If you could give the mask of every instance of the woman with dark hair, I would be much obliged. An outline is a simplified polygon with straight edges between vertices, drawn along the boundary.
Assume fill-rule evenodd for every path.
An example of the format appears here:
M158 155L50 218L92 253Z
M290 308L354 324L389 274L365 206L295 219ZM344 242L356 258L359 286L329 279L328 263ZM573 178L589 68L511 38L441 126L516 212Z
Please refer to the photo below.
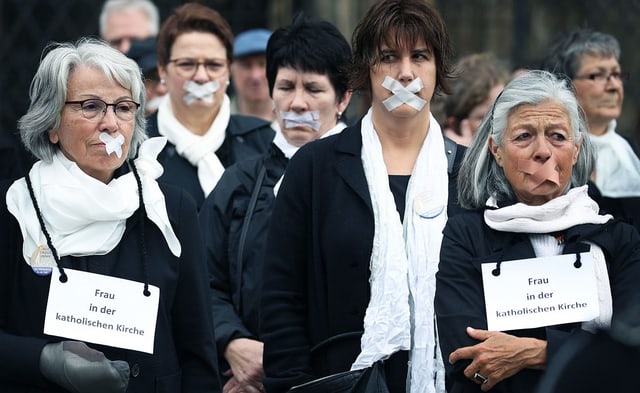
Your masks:
M166 136L169 142L158 158L165 170L160 180L183 188L191 194L199 207L215 186L225 168L236 162L263 154L267 151L273 138L273 131L267 122L257 118L230 114L230 100L226 94L233 51L233 35L228 24L217 11L198 3L187 3L177 8L164 22L157 37L158 69L161 79L168 91L157 112L149 118L147 131L150 136Z
M576 98L566 82L545 71L531 71L520 75L508 83L483 122L463 161L459 174L460 205L471 210L450 219L445 226L439 268L436 278L435 304L441 348L447 371L447 390L451 393L491 392L532 393L562 344L572 337L608 327L612 318L640 302L640 237L634 228L608 215L600 215L597 203L588 196L587 185L594 163L594 151Z
M207 272L194 202L184 191L156 182L163 170L156 158L166 142L165 138L146 138L144 112L145 90L138 64L104 42L84 38L76 44L58 44L47 49L31 85L29 110L18 123L25 148L38 159L25 177L0 187L5 202L0 208L0 380L1 392L151 393L160 392L220 392L215 344L207 293Z
M313 21L298 17L291 25L275 30L268 42L266 54L268 83L279 128L269 152L261 157L237 163L227 169L216 187L202 206L199 217L207 248L207 256L212 276L212 292L214 320L220 362L229 379L225 386L230 392L239 389L249 392L261 390L263 377L262 362L263 344L259 340L260 293L262 286L262 266L272 208L277 190L290 158L302 146L311 141L339 133L346 126L341 118L352 96L343 69L350 60L350 48L348 42L332 24L322 21Z
M444 392L444 374L439 355L432 302L442 229L447 217L457 210L455 198L456 159L463 148L445 142L438 124L431 115L429 104L436 89L446 90L449 67L450 42L442 19L434 7L421 0L386 0L375 3L356 27L352 38L353 60L350 69L353 86L371 98L371 108L362 119L339 134L305 145L292 158L275 202L265 259L260 332L264 345L265 385L269 393L285 392L295 385L332 374L353 370L353 374L365 373L374 368L387 376L386 387L392 392Z

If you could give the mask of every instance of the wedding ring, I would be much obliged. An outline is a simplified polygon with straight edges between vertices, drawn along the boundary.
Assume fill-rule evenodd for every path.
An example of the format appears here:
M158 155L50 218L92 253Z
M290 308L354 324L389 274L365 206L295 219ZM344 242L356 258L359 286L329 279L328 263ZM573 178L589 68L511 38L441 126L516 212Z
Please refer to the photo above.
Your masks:
M482 375L478 372L475 372L473 376L473 379L477 380L477 381L482 383L480 384L485 384L488 382L488 378Z

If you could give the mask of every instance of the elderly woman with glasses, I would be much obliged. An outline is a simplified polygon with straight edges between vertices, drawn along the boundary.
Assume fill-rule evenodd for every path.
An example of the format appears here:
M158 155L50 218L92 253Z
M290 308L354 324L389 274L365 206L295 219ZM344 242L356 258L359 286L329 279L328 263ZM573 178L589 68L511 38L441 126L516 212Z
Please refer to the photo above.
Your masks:
M198 3L187 3L174 11L162 25L157 40L158 68L162 83L166 84L168 92L155 114L149 118L147 131L150 136L162 135L167 137L169 142L159 157L165 171L160 180L180 186L191 194L199 207L217 183L225 168L236 162L266 153L274 136L274 132L266 121L257 118L230 114L230 100L226 93L229 80L233 49L233 37L229 24L214 10Z
M435 306L440 343L446 367L447 391L451 393L488 391L520 393L533 392L545 369L554 367L554 359L559 347L571 337L609 326L612 318L640 303L640 236L634 228L607 215L600 215L597 203L588 196L586 184L592 171L594 154L576 98L564 80L544 71L532 71L517 77L508 83L485 118L463 161L458 178L460 204L472 211L449 218L445 227L436 282Z
M624 82L628 77L628 73L622 71L619 61L621 53L620 46L616 38L606 33L584 29L579 29L558 40L549 50L542 64L542 69L555 73L571 80L576 95L580 105L586 114L589 140L596 146L597 158L592 178L603 198L598 200L602 208L617 216L634 221L636 227L640 229L640 165L640 149L637 144L617 132L616 119L620 116L624 97Z
M145 92L140 70L135 62L100 40L83 39L76 44L57 44L48 49L31 84L29 110L19 121L20 136L27 149L39 159L24 178L0 186L5 201L0 209L0 391L59 392L220 392L211 313L207 299L207 272L194 202L185 191L156 182L163 170L156 158L167 138L146 139L143 110Z

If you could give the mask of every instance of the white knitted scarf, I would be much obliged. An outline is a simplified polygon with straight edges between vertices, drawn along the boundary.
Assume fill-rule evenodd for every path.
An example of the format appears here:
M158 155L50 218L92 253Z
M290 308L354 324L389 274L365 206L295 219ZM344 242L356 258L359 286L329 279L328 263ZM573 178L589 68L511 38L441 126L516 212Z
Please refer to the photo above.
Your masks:
M49 164L42 161L35 163L29 173L37 201L47 230L60 257L67 256L104 255L113 250L120 241L125 231L126 221L139 207L138 187L132 171L106 184L88 175L59 151ZM170 224L164 196L156 181L163 171L162 166L156 161L156 157L166 144L166 138L159 137L146 140L139 148L139 156L134 162L141 178L144 203L148 218L155 223L162 233L172 253L176 256L181 255L181 245ZM37 246L48 244L41 229L34 206L28 191L25 179L21 178L13 183L7 192L6 199L8 209L19 223L23 238L23 256L28 263Z
M606 132L600 136L589 134L589 138L596 148L597 152L597 156L595 172L596 176L595 183L603 196L616 198L633 197L640 197L640 160L637 156L628 142L620 135L615 131L616 125L616 121L612 120Z
M434 316L435 275L438 265L442 233L447 217L448 184L447 163L442 132L434 117L430 115L429 130L421 149L408 185L404 220L401 224L392 193L379 139L373 125L370 109L362 121L362 160L372 202L375 226L370 266L371 298L364 318L364 333L361 340L361 352L351 369L359 369L371 366L376 361L385 359L400 350L409 350L410 356L407 391L411 393L444 392L444 369L438 344Z
M225 169L215 153L225 141L226 131L230 118L230 98L225 94L218 114L212 123L208 131L202 136L194 134L181 124L175 117L173 113L169 96L168 94L162 101L158 110L158 130L161 135L166 136L175 147L178 154L188 160L193 166L197 167L198 178L205 197L206 198L216 185Z
M520 203L493 210L486 209L484 215L485 222L491 228L498 231L533 234L546 234L565 230L574 226L582 224L603 224L612 219L612 215L599 215L599 206L588 195L588 185L573 188L564 195L555 198L540 206L532 206ZM601 248L595 244L589 242L593 259L598 292L600 315L594 320L583 323L583 329L592 330L596 327L605 328L609 326L612 314L612 298L605 256ZM496 199L492 197L487 201L486 206L497 208Z

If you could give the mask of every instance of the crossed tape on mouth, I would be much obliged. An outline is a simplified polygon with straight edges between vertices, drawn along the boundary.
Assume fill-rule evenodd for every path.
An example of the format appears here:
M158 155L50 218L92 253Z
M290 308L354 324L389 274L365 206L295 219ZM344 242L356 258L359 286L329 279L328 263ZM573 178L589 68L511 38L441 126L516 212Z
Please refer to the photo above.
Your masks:
M214 99L213 94L220 88L220 84L218 81L214 81L208 82L204 84L199 84L191 80L189 80L184 83L183 87L188 93L184 96L184 100L187 105L191 104L197 100L202 100L208 103L212 103Z
M284 111L279 111L284 123L285 128L294 128L301 125L310 127L315 132L319 131L321 125L319 121L320 113L319 111L310 111L303 113L290 112Z
M557 164L555 160L550 157L546 162L542 163L530 160L522 159L518 160L517 169L526 174L530 175L530 180L532 183L534 189L546 181L550 181L560 186L559 176L559 172L556 170Z
M123 135L119 133L114 137L113 137L106 132L100 132L99 138L105 145L106 151L108 155L115 153L117 158L121 158L122 154L122 146L125 140Z
M410 84L405 87L398 81L388 76L386 76L382 84L384 88L390 91L393 95L382 102L388 111L392 111L403 104L407 104L419 112L426 105L427 101L414 94L421 90L424 86L424 85L420 78L414 79Z

